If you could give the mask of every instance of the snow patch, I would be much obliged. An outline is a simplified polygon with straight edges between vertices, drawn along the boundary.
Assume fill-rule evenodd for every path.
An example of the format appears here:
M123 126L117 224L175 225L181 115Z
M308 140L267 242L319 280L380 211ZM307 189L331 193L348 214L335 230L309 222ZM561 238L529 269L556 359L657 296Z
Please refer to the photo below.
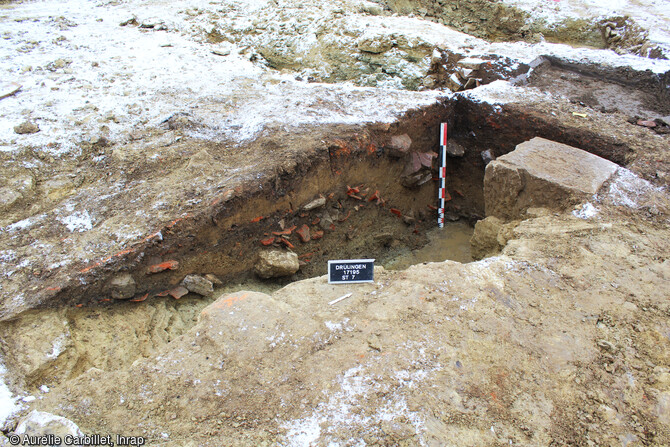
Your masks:
M539 89L528 87L516 87L509 82L504 80L498 80L488 84L460 93L465 96L476 102L481 102L495 105L542 99L550 99L551 95L547 93L543 93Z
M90 215L87 210L82 210L65 217L59 217L58 220L66 225L67 229L71 232L82 232L90 230L93 228L93 223Z
M596 21L600 19L619 16L628 16L649 31L649 40L670 49L670 2L663 0L556 0L550 2L539 2L535 0L503 0L503 2L528 12L533 20L542 20L549 24L555 24L570 18L592 19Z
M349 318L345 318L342 322L338 323L335 323L331 321L324 321L324 325L331 331L335 332L336 331L341 331L344 329L348 329L346 326L349 321Z
M364 375L363 366L359 365L344 372L339 378L340 391L330 395L328 401L321 403L308 417L283 423L289 447L307 447L321 443L334 446L341 445L340 437L349 429L376 427L381 421L392 421L401 418L411 422L418 434L425 432L425 420L420 414L410 411L401 390L415 386L416 382L423 380L427 375L427 371L419 370L413 372L403 371L396 373L399 386L392 386L377 377ZM365 401L367 396L376 393L384 393L387 397L382 405L369 415L360 410L361 403ZM423 439L419 439L420 445L426 445ZM358 445L367 445L362 441Z
M4 377L7 371L1 360L0 361L0 426L2 426L6 420L22 408L21 404L17 404L18 398L13 396L12 392L9 389L4 380Z
M52 359L56 359L63 351L65 346L65 342L69 334L62 334L54 340L52 346L52 351L46 355L47 358Z
M634 209L638 209L643 206L650 198L654 194L662 193L663 189L652 185L652 184L636 175L630 170L623 168L619 168L616 173L604 198L616 206L625 206Z
M572 214L576 217L582 219L588 219L593 217L597 215L599 210L595 207L589 202L588 202L582 206L581 209L573 210Z
M32 226L34 224L31 220L31 218L26 218L26 219L16 222L5 227L6 230L13 231L26 229Z

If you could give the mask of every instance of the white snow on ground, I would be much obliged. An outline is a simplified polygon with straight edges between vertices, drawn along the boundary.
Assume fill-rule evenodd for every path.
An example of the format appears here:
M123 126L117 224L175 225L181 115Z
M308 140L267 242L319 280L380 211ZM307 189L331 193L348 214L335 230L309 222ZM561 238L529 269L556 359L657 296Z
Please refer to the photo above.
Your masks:
M52 351L45 356L49 359L55 359L63 352L64 348L64 343L69 335L69 333L65 334L62 334L53 341L52 347Z
M127 141L132 130L158 125L174 113L190 113L205 126L191 132L198 138L244 140L253 138L269 123L291 126L332 123L391 122L400 111L434 102L440 92L409 92L390 89L382 96L377 89L339 85L307 84L253 62L234 44L225 44L231 54L221 57L211 53L224 45L204 43L204 33L213 26L207 15L192 12L226 10L225 20L234 21L236 29L253 28L254 12L267 4L263 0L245 2L225 1L214 6L204 0L183 0L167 4L163 1L115 3L81 0L46 0L3 5L0 11L0 34L3 38L0 54L0 78L5 83L15 82L24 86L20 92L0 101L0 151L13 151L28 144L56 154L77 151L78 142L91 140L105 134L114 142ZM574 60L618 66L630 65L640 70L649 69L658 73L670 71L670 62L618 55L611 51L576 49L565 45L513 43L490 43L418 18L347 15L348 28L366 35L402 33L413 39L476 56L497 53L526 63L545 53ZM16 135L14 126L30 119L40 126L40 133ZM139 23L164 23L168 31L152 30L130 25L119 26L135 15ZM313 33L308 32L296 42L302 47L309 48L316 43ZM561 0L560 5L573 3Z
M585 203L581 209L572 211L572 213L574 216L585 220L596 216L599 210L595 207L589 202Z
M18 397L14 397L4 381L4 377L7 371L1 360L0 361L0 426L2 426L9 417L16 412L21 409L21 406L17 404Z
M614 67L631 67L639 71L649 70L655 73L664 73L670 70L670 60L650 59L628 54L620 55L611 50L607 50L584 48L575 48L565 44L558 44L543 42L536 44L531 44L523 42L515 42L513 43L493 43L485 48L492 53L506 55L521 62L529 63L540 56L554 56L569 62L588 64L597 64ZM472 56L483 55L481 49L475 48L472 52Z
M638 209L643 206L652 204L654 195L659 194L663 194L663 188L653 186L652 184L636 175L631 171L625 168L618 168L608 190L601 194L600 200L604 200L618 206L625 206L634 209Z
M504 3L515 6L530 13L532 18L545 20L549 24L557 23L568 18L584 18L599 17L606 18L618 16L630 16L640 25L649 31L649 39L653 42L670 49L670 2L666 0L551 0L544 1L530 0L503 0Z
M0 33L4 38L0 53L0 78L5 82L16 82L23 86L19 94L0 100L0 150L11 151L25 145L42 147L54 154L76 150L77 143L95 138L106 132L112 141L124 138L136 127L156 126L176 112L195 112L209 128L197 135L204 138L230 138L242 140L254 137L268 121L290 125L330 123L354 123L393 120L396 113L409 107L427 104L435 100L437 93L390 92L382 98L375 90L343 85L318 85L295 81L293 76L279 74L251 62L232 43L230 55L222 57L210 52L220 46L201 42L203 31L194 28L208 26L207 19L186 21L180 7L212 9L209 2L190 1L170 4L169 9L161 2L114 4L82 0L46 0L5 6L0 12ZM169 31L148 30L120 23L131 18L135 14L139 21L164 22ZM30 119L40 126L40 132L26 135L14 134L14 126ZM235 3L243 15L264 4L260 2Z
M478 101L493 104L503 104L517 102L542 97L548 99L552 96L547 93L543 93L538 89L526 87L516 87L504 80L498 80L488 84L484 85L476 89L468 90L460 93L474 101Z
M81 232L89 230L93 228L93 223L88 211L84 210L76 212L68 216L59 218L59 221L66 225L67 229L71 232Z
M407 389L419 386L435 372L441 369L441 364L429 362L424 346L419 343L407 343L402 346L408 350L407 358L413 358L407 368L390 373L391 381L386 381L366 371L366 365L361 365L348 369L338 379L339 391L327 393L327 400L319 404L310 415L300 419L284 422L282 426L286 432L289 447L306 447L318 444L333 446L353 445L346 439L339 438L346 435L347 428L356 431L377 426L383 421L392 421L404 420L409 421L418 435L420 445L426 445L422 437L425 430L425 417L420 413L410 410L404 394ZM382 404L371 414L360 410L370 395L385 396ZM357 445L367 445L362 441ZM427 363L432 363L427 369Z

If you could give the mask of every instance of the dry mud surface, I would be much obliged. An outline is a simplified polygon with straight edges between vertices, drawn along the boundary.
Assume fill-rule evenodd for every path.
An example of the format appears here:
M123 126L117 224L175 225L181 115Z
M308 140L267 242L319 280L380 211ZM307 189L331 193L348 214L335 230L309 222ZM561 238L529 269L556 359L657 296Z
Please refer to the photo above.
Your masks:
M539 19L530 2L406 2L170 2L13 2L0 4L0 31L3 37L0 139L0 429L9 437L32 409L71 419L85 433L138 435L154 446L307 445L592 445L670 445L670 266L668 262L670 63L661 59L668 46L661 33L645 34L644 26L668 20L662 7L654 20L642 14L619 22L609 13L569 15L557 25ZM625 166L589 201L567 210L536 208L506 226L497 251L485 259L423 263L401 271L378 268L373 285L330 286L323 276L327 259L372 257L396 267L425 260L414 250L435 243L436 169L429 169L441 122L449 123L449 137L463 155L449 158L447 216L463 226L485 217L483 186L485 162L536 136L572 145ZM263 242L298 254L301 269L289 278L261 282L250 275ZM214 274L223 281L208 298L191 293L178 300L164 295L189 274ZM131 275L137 285L133 301L111 299L108 284L120 275ZM314 238L300 239L293 229L307 227ZM309 210L304 206L321 197L326 205ZM353 295L332 306L327 303L348 293Z

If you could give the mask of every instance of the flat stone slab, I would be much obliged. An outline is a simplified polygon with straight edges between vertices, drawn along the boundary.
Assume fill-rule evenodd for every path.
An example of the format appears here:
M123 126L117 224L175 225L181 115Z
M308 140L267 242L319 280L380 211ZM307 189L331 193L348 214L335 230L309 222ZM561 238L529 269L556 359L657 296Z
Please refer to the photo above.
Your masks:
M486 215L507 219L521 218L527 209L533 207L544 207L554 209L564 209L590 197L615 173L619 166L612 162L577 148L560 143L537 137L529 141L519 144L514 151L500 157L488 165L485 172L484 187Z

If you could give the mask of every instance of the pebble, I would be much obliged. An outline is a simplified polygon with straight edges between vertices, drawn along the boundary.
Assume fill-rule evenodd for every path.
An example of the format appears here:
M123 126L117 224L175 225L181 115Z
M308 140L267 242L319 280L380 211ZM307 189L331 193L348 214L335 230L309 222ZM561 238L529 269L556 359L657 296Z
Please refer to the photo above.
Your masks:
M167 270L174 270L178 269L179 265L178 261L170 260L171 261L166 261L158 264L152 265L148 268L148 274L158 273Z
M452 157L463 157L465 153L465 148L461 145L452 140L448 140L447 145L447 155L451 156Z
M651 120L638 120L637 123L637 125L646 127L651 128L653 128L657 126L657 124L655 121Z
M186 288L182 286L178 286L174 288L170 290L169 290L168 294L174 298L179 299L187 294L188 294L189 290Z
M431 64L433 65L440 64L442 61L442 52L437 48L435 48L432 53L431 58Z
M602 339L597 341L597 345L603 350L612 353L616 350L615 346L611 343L605 340Z
M63 69L68 66L73 62L71 61L73 60L60 58L56 60L47 64L46 67L47 70L54 72L60 69Z

